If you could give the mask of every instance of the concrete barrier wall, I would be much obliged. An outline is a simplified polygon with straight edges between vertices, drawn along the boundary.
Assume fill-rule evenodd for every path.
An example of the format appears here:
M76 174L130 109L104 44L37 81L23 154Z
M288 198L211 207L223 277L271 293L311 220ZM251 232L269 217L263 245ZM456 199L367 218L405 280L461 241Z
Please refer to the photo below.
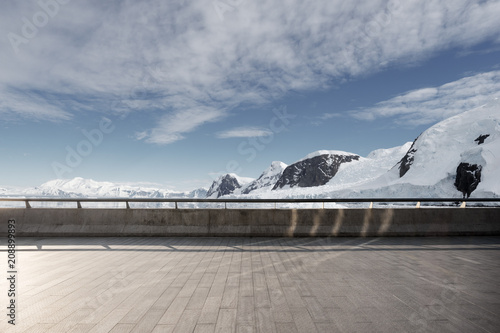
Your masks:
M465 235L500 235L500 208L458 208L336 209L99 209L1 208L0 213L0 236L7 235L7 221L12 218L16 220L16 236L142 236L271 236L275 237L312 236L422 236Z

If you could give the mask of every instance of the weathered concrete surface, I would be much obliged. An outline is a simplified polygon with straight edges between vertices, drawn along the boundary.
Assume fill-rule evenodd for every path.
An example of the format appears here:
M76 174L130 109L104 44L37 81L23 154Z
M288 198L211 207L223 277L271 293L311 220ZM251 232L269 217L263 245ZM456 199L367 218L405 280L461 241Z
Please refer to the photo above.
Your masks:
M457 208L337 209L94 209L2 208L0 212L0 235L7 235L7 220L12 218L16 219L16 235L21 236L274 236L280 237L309 236L434 236L457 235L500 235L500 208Z
M204 237L23 237L16 241L18 261L17 308L16 327L7 323L8 281L5 274L0 280L1 302L0 332L75 333L121 332L142 333L177 332L308 332L437 332L500 332L500 237L382 237L366 238L316 237L312 238ZM0 244L0 256L7 258L7 244L4 239Z

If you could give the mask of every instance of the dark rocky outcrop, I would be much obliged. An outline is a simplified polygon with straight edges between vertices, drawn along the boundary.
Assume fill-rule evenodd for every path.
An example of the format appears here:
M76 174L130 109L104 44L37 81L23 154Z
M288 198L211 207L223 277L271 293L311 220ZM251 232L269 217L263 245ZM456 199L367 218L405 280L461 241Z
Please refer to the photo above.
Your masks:
M215 181L213 183L207 193L207 197L211 197L212 195L216 193L218 198L224 195L232 194L235 190L241 187L241 185L235 177L229 174L227 174L220 177Z
M454 184L457 189L462 192L464 199L465 197L469 198L471 193L476 189L481 180L481 173L482 167L481 165L465 163L460 163L457 168L456 175L456 179Z
M481 135L473 141L477 142L478 145L483 144L486 138L487 138L491 135L488 134L484 134L486 135Z
M417 151L414 147L415 143L418 139L418 137L417 137L412 144L409 150L408 151L398 164L399 164L399 174L400 178L404 176L410 168L413 163L414 159L414 155Z
M323 185L325 184L334 177L342 163L346 163L355 160L359 160L359 156L355 155L345 155L323 154L297 162L287 167L279 179L274 186L273 190L279 189L287 185L291 187L297 186L302 187L311 187Z

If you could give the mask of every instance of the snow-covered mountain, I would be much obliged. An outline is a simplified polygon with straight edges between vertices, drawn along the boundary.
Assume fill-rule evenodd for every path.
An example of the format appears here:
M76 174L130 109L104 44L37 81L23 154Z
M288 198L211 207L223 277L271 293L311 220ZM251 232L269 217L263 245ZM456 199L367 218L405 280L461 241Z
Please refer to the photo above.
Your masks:
M413 143L409 142L399 147L375 150L365 157L360 157L339 163L337 173L324 174L327 164L325 160L314 164L314 159L324 155L358 156L354 154L335 151L320 151L311 154L286 168L291 171L287 181L294 182L294 186L279 186L279 180L273 188L248 193L245 198L305 198L376 197L461 197L469 194L474 197L500 197L500 102L496 100L489 104L457 115L438 123L422 133ZM307 166L303 169L331 178L323 185L312 182L303 187L297 186L302 179L308 179L299 173L298 165ZM285 169L281 178L287 173ZM232 197L241 197L239 194Z
M331 197L331 192L336 191L340 194L345 193L356 187L375 180L386 173L399 162L411 145L411 141L401 146L387 149L379 149L372 152L366 157L362 157L358 155L350 153L337 151L319 151L309 154L305 157L285 168L294 171L300 166L303 171L303 175L299 172L290 172L291 176L286 176L283 171L281 176L272 178L275 180L274 186L271 181L267 186L255 190L243 195L239 195L235 192L231 197L236 198L300 198ZM321 174L322 180L326 179L325 185L312 185L308 187L302 187L298 186L299 182L304 182L315 178L307 174L317 175ZM295 181L295 186L287 186L283 188L275 186L281 178ZM346 156L351 157L350 161L344 160L341 156ZM333 172L335 167L336 173ZM295 165L297 167L290 168ZM337 195L341 197L344 195Z
M255 180L253 178L241 177L233 173L228 173L220 176L213 182L206 195L207 198L218 198L222 196L231 194L236 193L241 193L240 189L245 185L250 183Z
M250 192L257 191L267 190L275 185L282 175L287 166L285 163L278 161L273 161L270 166L270 167L265 170L258 178L247 185L244 188L241 192L243 194L249 194Z
M311 153L294 163L288 166L284 162L275 161L255 180L248 182L249 178L243 178L233 174L224 174L214 181L207 194L208 198L218 198L222 196L256 198L305 197L311 197L333 187L339 188L345 188L371 180L375 179L385 173L395 165L407 151L412 143L407 143L403 146L387 149L380 149L371 153L365 158L355 154L341 151L329 150L322 150Z
M350 153L339 151L329 151L321 150L311 154L287 167L283 172L281 176L273 187L273 190L294 187L311 187L324 185L334 177L342 164L359 160L360 156Z
M335 176L324 186L282 189L258 193L251 197L282 198L301 198L328 197L333 198L348 197L455 197L460 198L469 191L472 197L500 197L500 106L497 100L489 104L460 114L440 122L423 132L414 142L398 147L373 151L366 157L361 157L357 160L341 164Z
M0 192L0 195L32 196L73 197L111 197L115 198L120 197L133 198L204 198L207 190L202 188L187 192L178 192L165 189L134 184L123 184L107 182L101 182L77 177L72 179L57 179L49 181L37 187Z
M410 149L397 166L386 174L383 178L367 186L373 188L391 187L394 189L404 187L405 191L420 195L428 192L427 196L455 196L461 192L467 194L474 192L475 197L492 196L500 196L500 107L498 100L487 105L468 111L447 119L433 126L421 134L415 141ZM476 187L470 187L474 182Z
M330 188L335 188L339 190L346 190L375 179L384 174L393 167L408 150L411 145L410 141L404 144L404 145L392 148L384 149L378 149L371 152L365 157L361 157L357 160L350 163L341 165L337 173L327 184Z

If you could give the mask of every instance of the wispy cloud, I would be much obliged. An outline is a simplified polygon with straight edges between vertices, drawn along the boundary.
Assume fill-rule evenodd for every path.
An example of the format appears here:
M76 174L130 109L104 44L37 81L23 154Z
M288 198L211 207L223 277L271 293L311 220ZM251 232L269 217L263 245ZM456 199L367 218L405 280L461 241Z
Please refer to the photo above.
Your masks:
M38 119L68 119L71 112L89 112L106 110L121 113L165 110L157 125L136 135L149 143L167 144L181 139L207 122L219 121L242 104L257 105L275 100L291 90L301 91L322 88L345 78L376 71L390 63L419 60L450 47L469 46L488 40L500 41L500 1L438 0L434 1L402 0L311 1L291 0L285 6L262 0L240 2L221 19L210 1L195 0L182 2L153 0L132 2L91 0L83 2L73 1L59 8L58 13L32 37L23 35L23 28L42 8L33 2L11 1L3 5L0 14L0 36L7 37L11 32L29 41L18 45L19 53L15 53L10 38L0 38L0 97L0 115L7 113L25 116L36 113ZM66 97L57 104L39 99L63 93ZM39 96L27 96L23 103L18 102L25 91L39 91ZM74 102L86 100L85 106L75 107ZM8 94L8 90L22 92L18 95Z
M159 121L157 127L154 128L148 131L141 132L136 134L136 139L141 140L145 139L146 142L158 144L169 144L177 141L183 139L185 134L191 132L203 124L209 122L213 122L218 120L226 115L219 110L206 107L199 107L197 108L174 112L163 116Z
M317 117L321 120L326 120L334 118L340 118L344 116L344 114L337 112L335 113L323 113L321 116Z
M0 104L0 117L7 117L20 116L26 119L57 121L71 120L72 116L69 112L65 111L61 103L45 98L34 92L22 91L18 91L9 89L5 89L1 91Z
M312 118L311 123L311 124L315 126L319 126L325 123L325 119L326 120L337 118L340 118L345 117L345 114L340 112L335 112L331 113L323 113L322 115Z
M431 87L410 91L385 101L379 102L375 106L358 110L351 111L351 115L357 119L368 120L385 117L394 117L396 122L411 125L428 124L471 109L480 106L500 97L500 71L492 71L463 78L459 80L448 83L438 87Z
M220 132L216 134L217 137L222 139L233 138L240 138L259 137L268 136L273 134L273 132L266 128L258 127L247 126L243 127L239 127L231 129L226 131Z

